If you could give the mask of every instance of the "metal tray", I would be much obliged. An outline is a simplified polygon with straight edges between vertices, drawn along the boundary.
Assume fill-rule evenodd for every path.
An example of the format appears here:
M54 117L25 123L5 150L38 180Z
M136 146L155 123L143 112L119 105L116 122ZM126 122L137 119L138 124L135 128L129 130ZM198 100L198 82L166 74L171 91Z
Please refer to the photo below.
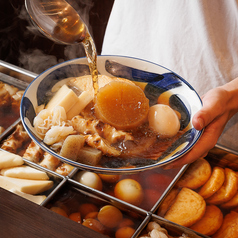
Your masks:
M163 227L167 229L169 233L176 235L188 234L192 238L203 237L207 237L207 236L200 234L189 229L173 223L164 219L156 214L156 211L164 199L179 179L186 171L188 165L182 167L176 170L166 171L166 174L160 168L138 173L139 174L125 175L121 179L126 178L141 179L141 181L145 181L153 174L165 175L169 178L167 181L158 181L158 183L153 183L154 190L160 189L160 194L155 195L149 205L148 204L150 198L146 192L144 199L145 202L139 205L134 205L123 201L115 197L112 192L114 184L103 184L104 190L100 191L80 183L75 180L75 176L80 170L77 168L72 169L70 173L64 174L57 173L57 170L51 170L41 166L40 163L34 163L24 158L24 163L41 170L46 171L55 183L54 188L46 193L47 197L43 203L39 206L50 208L68 193L73 194L77 194L82 197L84 201L88 199L100 204L110 204L117 207L128 217L129 217L136 222L136 229L134 235L131 237L138 237L150 221L155 221ZM32 79L33 79L38 75L0 61L0 81L10 84L16 87L20 90L24 90ZM238 168L238 155L235 151L231 151L218 145L208 154L209 162L218 164L223 167L227 166L233 168ZM6 129L4 133L0 135L0 146L13 133L18 125L22 125L19 117L15 122ZM153 177L143 185L143 189L148 189L149 182L153 181ZM23 155L25 149L19 149L16 153Z

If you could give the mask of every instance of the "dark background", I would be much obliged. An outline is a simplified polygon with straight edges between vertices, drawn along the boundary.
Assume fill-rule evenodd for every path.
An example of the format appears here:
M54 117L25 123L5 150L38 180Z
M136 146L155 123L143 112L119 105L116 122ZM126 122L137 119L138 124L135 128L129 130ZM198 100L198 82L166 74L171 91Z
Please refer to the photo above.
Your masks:
M58 44L48 39L39 32L32 24L24 5L24 0L0 0L0 60L10 63L36 73L41 73L46 69L58 63L72 59L85 56L85 52L81 44L72 46ZM96 45L98 55L100 55L105 30L114 0L67 0L73 5L87 25Z

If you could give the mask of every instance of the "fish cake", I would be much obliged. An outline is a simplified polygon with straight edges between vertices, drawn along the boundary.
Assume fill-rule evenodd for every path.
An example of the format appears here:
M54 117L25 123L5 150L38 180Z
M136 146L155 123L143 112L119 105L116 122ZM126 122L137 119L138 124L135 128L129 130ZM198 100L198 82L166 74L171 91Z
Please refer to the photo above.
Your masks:
M238 186L238 179L235 172L232 170L228 168L225 168L225 180L222 186L219 190L206 200L207 203L217 205L224 203L230 200L236 194Z
M237 238L238 236L238 213L233 211L230 212L230 213L225 216L222 224L220 228L212 237L213 238Z
M180 192L178 194L174 202L166 213L164 217L166 219L176 223L183 226L188 227L192 226L195 223L202 218L205 213L206 209L206 205L205 201L202 196L199 195L199 194L192 190L188 188L182 188Z
M166 197L163 201L159 207L158 212L157 210L157 215L162 216L164 216L167 211L169 208L173 203L179 191L178 189L174 188L173 188Z
M191 229L202 234L209 236L213 235L221 226L223 221L223 215L221 211L217 206L213 205L209 205L206 207L206 211L204 215L200 220L190 227L190 229Z
M177 186L182 187L186 187L192 189L196 189L200 187L205 184L210 177L211 175L211 167L207 160L203 159L205 158L200 158L195 161L196 162L191 163L187 170L185 172L182 176L177 183Z
M220 189L223 184L225 180L225 172L223 168L219 167L214 167L212 171L212 173L210 177L206 183L202 186L199 192L200 195L205 199L206 199L211 196Z
M221 208L226 209L230 209L234 208L238 206L238 192L236 192L236 193L229 201L224 203L220 205Z

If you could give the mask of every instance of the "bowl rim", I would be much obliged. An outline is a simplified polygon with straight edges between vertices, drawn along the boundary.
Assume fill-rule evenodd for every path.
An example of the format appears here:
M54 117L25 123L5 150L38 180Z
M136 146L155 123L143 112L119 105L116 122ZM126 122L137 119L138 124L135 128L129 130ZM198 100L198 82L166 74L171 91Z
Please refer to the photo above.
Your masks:
M46 152L54 156L64 162L78 168L98 173L115 174L137 173L145 170L158 168L170 163L180 158L190 151L202 136L204 129L199 131L194 128L197 132L196 138L194 138L191 144L180 154L171 157L165 161L160 161L156 163L151 164L140 167L126 168L119 168L99 167L85 164L74 161L61 156L52 150L47 147L43 142L39 142L31 132L24 120L25 115L23 115L23 100L27 92L38 79L39 77L43 77L43 75L49 72L50 73L64 65L70 65L70 64L81 60L84 61L88 59L85 57L81 57L79 58L71 59L57 64L48 68L34 78L25 90L22 97L20 105L20 118L23 126L26 131L31 139ZM164 69L178 76L180 80L190 88L196 95L201 104L201 109L203 105L202 101L199 95L195 89L182 77L171 70L159 64L152 62L148 60L142 59L136 57L117 55L98 55L97 57L98 59L105 58L114 58L114 60L117 58L125 58L137 61L145 62Z

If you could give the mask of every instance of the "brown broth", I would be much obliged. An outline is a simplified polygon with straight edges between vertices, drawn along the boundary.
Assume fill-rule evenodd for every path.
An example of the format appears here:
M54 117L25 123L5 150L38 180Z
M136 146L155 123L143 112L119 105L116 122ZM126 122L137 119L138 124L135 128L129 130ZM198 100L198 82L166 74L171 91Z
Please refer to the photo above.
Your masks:
M144 165L154 163L171 147L173 143L179 139L185 132L184 130L177 133L174 137L168 138L160 136L152 131L149 127L148 121L141 126L133 130L127 131L129 133L133 136L134 140L132 141L123 141L113 144L114 147L121 151L121 155L118 157L110 157L105 154L101 160L101 166L118 167L126 165L128 167L136 164L136 166L144 164ZM83 111L83 115L85 119L96 119L94 111L93 103L86 107ZM115 163L112 161L114 159Z
M125 142L125 147L122 152L122 156L120 157L132 157L130 158L140 157L148 159L157 160L183 133L182 131L179 131L176 136L169 138L161 137L154 133L149 129L147 123L144 131L139 129L133 132L132 133L132 134L135 139L134 141L130 142L131 141Z
M95 45L93 40L89 33L87 33L83 42L82 42L84 47L87 58L89 65L90 72L92 77L94 91L95 97L97 93L99 88L98 83L98 77L97 60L97 54Z
M98 82L97 57L96 47L94 42L85 24L77 12L67 2L62 5L56 5L56 8L52 11L55 11L58 15L57 23L52 32L52 37L57 39L63 42L67 42L69 44L82 43L86 54L89 67L92 78L95 96L98 90ZM59 15L58 12L62 12Z

